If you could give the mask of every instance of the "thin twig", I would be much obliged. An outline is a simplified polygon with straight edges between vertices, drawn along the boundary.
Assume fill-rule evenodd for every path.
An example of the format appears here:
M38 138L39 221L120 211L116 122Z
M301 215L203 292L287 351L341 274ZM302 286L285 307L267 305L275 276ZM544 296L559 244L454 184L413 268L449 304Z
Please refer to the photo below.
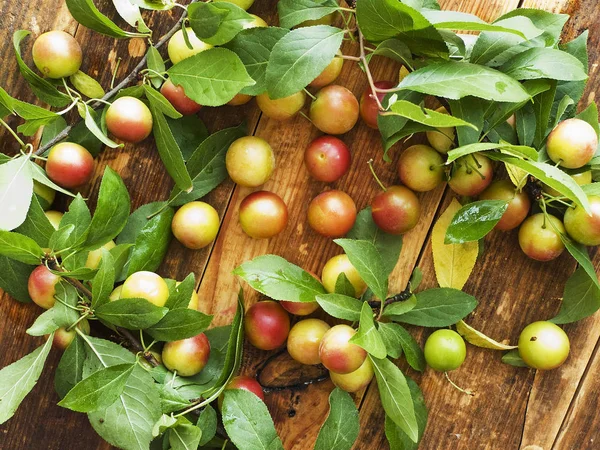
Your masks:
M360 60L362 61L367 78L369 84L371 89L371 96L373 96L375 100L379 110L383 111L385 110L382 105L377 95L377 89L374 82L372 75L369 68L368 61L366 57L364 42L364 37L362 33L359 28L358 32L359 34Z
M101 100L107 101L117 94L122 89L127 86L136 79L138 74L146 64L147 60L147 55L144 55L140 61L127 77L126 77L112 89L104 95ZM78 122L69 125L65 128L62 131L46 144L36 150L35 154L40 155L60 141L68 136L69 133ZM159 40L155 46L156 50L164 45L180 28L187 15L187 11L183 11L182 15L175 25ZM91 105L93 109L97 109L102 103L98 101ZM190 4L199 1L197 0L191 0Z

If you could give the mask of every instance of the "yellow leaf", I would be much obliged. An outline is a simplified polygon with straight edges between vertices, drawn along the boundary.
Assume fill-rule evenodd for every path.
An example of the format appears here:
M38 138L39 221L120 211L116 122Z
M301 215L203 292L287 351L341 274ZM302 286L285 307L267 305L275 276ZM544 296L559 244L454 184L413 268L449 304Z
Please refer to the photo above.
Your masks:
M505 351L506 350L512 350L517 348L517 346L508 345L495 341L472 327L461 320L456 324L457 332L468 342L475 346L488 349Z
M528 173L520 168L508 163L505 163L505 166L510 179L517 189L517 190L521 190L525 185L527 181Z
M439 218L433 229L432 236L432 245L434 264L437 280L440 287L448 287L458 289L462 289L473 269L479 252L479 247L477 241L460 244L445 244L444 240L447 229L457 211L461 208L461 204L454 198L452 202L443 214Z

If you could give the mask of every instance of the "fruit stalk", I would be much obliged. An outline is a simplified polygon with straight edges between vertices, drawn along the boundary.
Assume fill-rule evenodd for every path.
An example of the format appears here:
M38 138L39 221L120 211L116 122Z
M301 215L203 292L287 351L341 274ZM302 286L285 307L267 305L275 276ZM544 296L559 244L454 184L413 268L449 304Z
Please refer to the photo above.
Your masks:
M122 89L127 86L136 79L140 71L146 66L147 60L147 53L128 75L118 84L100 99L91 105L94 110L113 97ZM72 129L78 122L74 122L66 127L58 134L46 144L38 148L34 153L36 155L41 155L57 143L66 138ZM180 29L187 16L187 10L184 10L181 16L177 22L157 43L154 47L158 49L168 42L171 37ZM191 0L190 4L199 1L197 0Z

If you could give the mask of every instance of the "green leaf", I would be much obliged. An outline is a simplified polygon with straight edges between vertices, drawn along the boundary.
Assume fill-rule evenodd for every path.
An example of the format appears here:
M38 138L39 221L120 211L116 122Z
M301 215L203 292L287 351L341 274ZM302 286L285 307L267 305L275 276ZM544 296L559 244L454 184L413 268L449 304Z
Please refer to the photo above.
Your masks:
M480 240L488 234L500 220L508 208L509 201L505 200L480 200L468 204L464 206L456 213L446 231L445 244L458 244Z
M214 45L222 45L230 41L241 31L255 19L243 9L233 3L228 2L208 3L199 3L193 4L188 7L188 11L191 27L201 40L209 44ZM214 24L217 22L212 23L213 26L207 27L207 20L212 17L219 17L219 22L215 30Z
M36 195L35 194L32 198L30 207L25 220L19 227L15 229L16 232L31 238L39 245L42 247L47 247L51 236L55 230L45 214Z
M82 94L90 98L100 98L104 97L105 93L104 89L102 87L96 80L80 70L74 74L69 77L70 81L75 88L77 90Z
M41 374L53 340L53 333L47 340L44 345L39 347L30 354L0 370L0 424L4 423L11 418L22 401L33 388Z
M477 129L475 126L461 119L429 109L420 107L420 106L404 100L399 100L391 105L389 114L395 114L415 122L438 128L443 127L467 126L473 129Z
M395 424L414 442L418 442L418 425L415 413L415 409L411 397L411 393L404 374L388 358L380 359L369 356L371 360L377 381L382 405L386 413Z
M583 267L579 267L571 276L567 281L564 291L560 311L551 321L557 324L563 324L575 322L582 319L590 316L600 309L600 288L598 285L597 276L591 277Z
M351 263L356 269L361 277L379 300L386 300L388 292L388 273L382 258L374 244L369 241L345 239L337 239L333 241L342 247L347 255Z
M59 397L62 398L78 383L83 379L83 366L86 354L85 351L85 344L82 338L78 334L73 341L64 352L56 369L54 383L55 389Z
M452 114L455 118L459 118L473 125L476 129L469 127L457 127L456 132L458 136L458 140L460 147L478 142L482 130L484 125L484 119L486 110L490 107L490 102L486 102L474 97L468 96L458 100L450 100L449 103Z
M499 71L482 66L461 62L450 62L434 63L411 73L400 82L399 88L447 98L456 100L468 96L474 96L482 99L514 103L527 101L530 97L520 83Z
M0 230L0 255L28 264L40 264L41 258L44 254L42 249L33 239L15 232L11 232Z
M102 408L106 408L116 401L122 393L125 387L127 381L131 375L135 366L131 364L122 364L108 367L104 369L97 371L74 386L57 405L79 412L91 412Z
M595 102L591 102L585 109L575 116L577 118L585 121L589 123L593 127L597 134L600 134L600 127L598 123L598 110L597 106Z
M79 298L76 289L70 284L64 281L57 284L55 288L56 290L55 297L57 301L54 306L55 312L53 320L60 327L68 327L80 318L79 312L76 308Z
M279 40L272 49L267 69L266 76L269 98L276 99L287 97L301 90L318 76L330 63L340 48L345 31L338 28L325 25L304 27L291 31Z
M506 163L511 164L522 169L542 182L562 194L587 211L589 211L589 202L581 187L575 181L572 177L557 167L546 163L522 160L511 156L498 153L491 153L487 155L492 159L502 161Z
M25 221L33 193L33 181L27 156L21 156L17 158L0 165L0 230L11 230L17 228Z
M233 273L246 281L252 288L265 295L276 300L281 300L297 302L313 302L317 296L327 294L323 285L308 272L278 256L272 255L263 255L244 263L236 268Z
M544 30L543 39L542 40L546 46L551 47L555 45L558 42L564 26L569 17L567 14L555 14L538 9L528 8L519 8L505 14L498 19L502 20L513 17L526 17L530 19L537 28Z
M244 88L239 92L249 95L258 95L264 93L267 89L267 68L272 50L276 43L286 35L288 31L282 28L274 27L256 27L241 31L226 47L236 53L244 65L249 75L255 82L255 84ZM279 2L279 6L283 2Z
M515 46L519 45L526 40L522 37L517 35L498 32L485 32L480 34L473 48L470 58L470 63L485 65L499 55ZM493 24L521 30L526 34L527 39L532 39L542 34L543 30L537 28L529 18L522 16L515 16L515 17L498 20Z
M385 434L390 446L390 450L417 450L419 441L421 440L427 424L428 413L422 393L419 387L410 377L406 378L411 395L418 427L418 442L416 443L394 423L388 415L386 415L385 422Z
M158 73L162 73L166 71L166 67L162 57L159 52L154 46L149 46L147 53L147 65L148 69ZM159 76L151 72L147 75L155 89L159 89L163 83L163 79Z
M128 192L122 180L118 174L109 167L107 167L103 176L98 197L98 201L96 209L90 225L90 230L85 244L90 247L97 247L102 245L109 241L118 235L125 225L130 212L130 200Z
M60 221L59 231L58 229L51 238L50 242L55 243L59 241L58 236L60 235L63 228L72 228L72 232L64 233L64 241L59 244L61 246L50 245L56 249L61 249L65 247L79 247L85 243L90 231L90 226L92 218L86 202L79 193L76 198L72 200L68 210Z
M138 5L133 2L129 0L112 0L113 3L120 17L127 22L130 26L135 27L142 33L147 33L152 31L147 27L142 17L140 9Z
M314 450L350 450L359 435L360 428L358 411L351 396L339 388L335 388L331 393L329 397L330 410L326 420L320 430L315 445Z
M377 43L390 38L398 38L408 46L413 54L444 58L448 58L448 49L441 35L421 13L405 4L394 0L362 0L357 2L356 17L358 24L365 38L369 41Z
M360 323L358 331L349 341L359 346L378 359L385 358L387 354L384 342L375 325L373 315L373 311L367 302L363 302L360 317Z
M182 309L187 309L189 305L191 296L192 296L196 288L195 273L191 273L180 283L174 283L170 288L169 297L165 305L169 310Z
M416 294L417 300L417 305L410 311L400 316L394 317L395 320L409 324L427 327L446 327L454 324L472 312L477 305L477 300L473 297L459 290L451 288L436 288L424 290Z
M242 88L256 84L248 74L240 58L233 51L223 48L211 48L184 60L170 68L168 72L173 83L183 87L187 96L198 103L207 106L220 106L230 101Z
M143 34L127 32L121 29L113 22L99 11L91 0L66 0L66 4L73 18L82 25L99 33L116 38L140 37L145 35Z
M20 49L20 45L23 39L31 34L25 30L19 30L13 33L13 44L16 57L20 72L26 80L34 93L39 99L52 106L57 107L62 107L66 105L71 101L69 97L61 92L51 83L38 75L26 65L21 56Z
M0 256L0 288L8 293L12 297L20 302L26 303L31 301L27 287L29 277L34 267L9 258L4 256Z
M132 3L141 7L145 9L163 11L169 10L175 7L175 0L131 0L131 4Z
M176 141L179 146L185 161L189 160L193 153L198 147L209 135L209 133L205 125L197 115L193 115L189 116L185 116L180 119L173 119L167 118L167 121Z
M354 288L354 287L348 279L344 272L341 272L338 276L336 280L335 286L334 293L352 297L355 297L357 293Z
M171 450L186 450L197 449L201 438L202 433L201 429L196 426L189 424L179 424L170 430L169 435L169 442L171 446Z
M475 15L456 11L445 11L425 10L421 12L428 21L433 24L436 29L446 29L466 31L490 31L508 33L516 35L526 39L525 35L519 28L513 28L496 23L490 24L484 21ZM537 34L541 33L540 29Z
M92 284L92 300L91 307L94 309L109 302L109 297L114 287L116 276L114 264L114 259L111 253L103 249L102 252L102 256L100 266L98 271L94 277Z
M128 265L128 276L139 271L155 271L161 264L167 252L169 244L171 241L171 224L174 213L173 208L166 208L161 212L148 220L136 235L135 242L130 254Z
M148 85L143 85L145 95L149 102L151 106L157 111L170 118L175 119L179 119L183 117L181 113L179 113L161 92L155 89Z
M518 367L528 367L527 365L522 359L519 354L518 349L514 349L516 350L507 351L502 358L502 362L506 364Z
M18 100L14 100L14 108L16 113L22 118L26 120L26 122L18 126L17 131L27 136L31 136L35 134L41 126L43 126L55 120L59 116L55 113L46 109L24 102Z
M153 119L153 133L160 156L169 174L180 189L187 191L193 189L192 180L185 165L182 153L164 115L154 101L150 100L150 108L152 112Z
M548 126L550 119L551 111L556 91L556 81L552 80L550 89L535 96L533 100L533 109L536 120L536 125L533 143L534 147L539 148L542 144L546 137Z
M57 311L55 308L50 308L38 316L35 321L25 332L31 336L42 336L56 331L60 327L56 323L54 319L56 315Z
M185 339L198 335L207 329L211 322L213 316L207 315L199 311L181 308L169 311L160 321L146 330L155 340L162 341L173 341Z
M501 66L499 70L516 79L523 80L546 78L557 80L571 81L586 80L587 76L585 69L579 60L566 52L560 50L549 48L532 48L521 53Z
M585 271L598 287L600 287L600 282L596 273L594 265L590 259L587 247L582 244L577 243L572 240L565 234L561 233L560 237L568 251L576 260L581 268Z
M202 436L200 441L199 446L203 446L207 444L216 434L217 428L217 415L214 409L208 404L200 413L198 418L197 425L202 431Z
M393 38L382 41L370 55L369 53L369 60L373 55L377 55L386 57L399 62L411 69L413 69L413 62L410 50L406 44L398 39Z
M361 310L363 302L353 297L339 294L325 294L323 295L317 295L316 300L325 312L334 317L341 319L352 321L359 321L361 314Z
M231 441L239 448L250 450L266 449L271 450L284 450L275 428L272 419L264 402L253 393L242 389L225 390L222 411L223 424Z
M192 178L193 188L189 193L183 191L176 187L172 191L170 196L169 203L175 206L179 206L189 202L197 200L210 192L226 179L228 175L225 164L225 156L230 145L236 140L246 135L246 127L244 123L239 126L221 130L213 134L204 140L194 152L188 161L187 168Z
M423 351L412 335L403 327L395 323L380 323L379 328L380 334L387 337L387 342L393 342L396 349L399 344L404 354L409 365L415 370L422 372L426 369L426 363ZM390 349L388 347L388 355Z
M121 299L104 304L97 307L95 313L98 318L114 325L130 329L145 329L159 322L168 312L167 308L156 306L145 299L137 298L121 298Z
M407 300L393 303L385 307L382 316L387 317L392 317L401 315L413 310L417 303L416 297L413 293Z
M87 123L82 121L75 125L70 132L68 138L70 142L78 143L88 150L93 156L97 156L105 146L104 142L98 138L95 134L91 132L89 128L94 126L91 123L91 119L95 120L97 127L95 128L96 134L101 128L102 116L90 108L88 108L86 112Z
M316 20L333 13L339 8L338 4L333 0L280 0L277 4L278 13L280 25L285 28L291 29L295 26L299 25L308 20Z

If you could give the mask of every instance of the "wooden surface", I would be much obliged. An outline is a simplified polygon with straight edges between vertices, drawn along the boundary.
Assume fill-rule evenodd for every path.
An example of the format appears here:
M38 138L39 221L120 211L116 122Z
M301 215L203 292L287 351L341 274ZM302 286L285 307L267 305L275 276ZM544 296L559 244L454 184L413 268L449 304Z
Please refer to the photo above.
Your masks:
M597 347L600 336L600 314L565 328L571 340L571 356L559 370L543 373L501 364L501 354L469 346L466 363L451 375L458 384L476 391L475 397L466 396L451 387L440 374L430 371L418 375L402 361L401 366L422 386L429 411L429 423L420 449L531 449L582 450L600 448L600 413L598 409L600 362ZM376 169L387 185L395 181L394 165L383 164L378 133L360 123L342 138L354 152L351 172L332 186L310 181L301 161L304 148L318 133L302 116L282 124L262 117L253 102L243 107L204 108L200 114L211 132L247 120L251 132L268 140L276 152L278 169L264 188L280 194L288 204L291 217L286 231L272 240L256 241L245 236L237 223L238 204L249 191L226 182L204 199L216 207L223 221L216 243L201 251L188 251L174 241L159 274L181 280L191 271L197 273L202 310L215 314L215 325L227 324L232 318L238 284L230 272L236 265L259 254L276 253L318 274L326 260L341 251L332 241L313 234L306 222L307 204L316 194L330 187L347 191L362 209L378 190L365 165L373 156ZM485 240L486 249L465 289L481 302L467 322L497 340L508 339L514 343L525 324L552 316L557 310L564 283L576 265L567 254L553 262L541 264L526 258L518 248L516 232L490 234ZM34 35L54 28L75 32L85 54L83 69L108 86L117 58L123 58L117 78L125 76L146 49L142 40L116 41L77 26L61 0L29 2L6 0L0 3L0 34L4 43L0 51L4 69L0 74L0 84L12 95L28 101L34 98L17 71L10 43L15 29L30 29ZM247 346L242 370L254 375L262 366L261 381L268 385L290 385L294 387L267 393L267 401L286 449L311 449L319 427L327 413L327 397L333 385L328 381L298 388L298 383L316 376L313 369L298 371L285 355L277 356ZM90 428L85 416L57 407L52 375L61 354L53 350L39 384L10 421L0 427L0 450L110 449ZM488 21L519 6L541 8L574 15L565 28L567 41L590 28L590 81L583 103L593 100L599 81L594 78L600 57L600 11L595 0L441 0L442 8L474 13ZM167 198L172 184L164 170L151 140L119 150L105 150L99 158L98 175L107 164L120 173L131 193L133 206ZM415 264L423 270L425 287L436 286L428 232L453 195L444 187L420 196L423 213L419 226L405 237L401 258L392 276L391 290L402 290ZM0 302L0 368L33 350L41 342L24 334L40 310L34 305L22 305L4 295ZM361 432L355 449L388 449L383 431L384 416L374 383L356 397L361 413ZM347 61L339 81L359 96L367 83L357 68ZM168 30L179 14L177 7L170 13L145 14L156 38ZM250 11L263 17L270 24L277 24L275 0L257 0ZM375 79L396 79L398 67L391 62L373 58ZM16 150L8 134L1 133L0 146L3 153ZM100 0L95 4L110 17L115 16L110 0ZM416 328L411 330L422 345L430 331ZM246 289L248 305L259 297ZM600 269L600 254L592 250L595 266ZM349 44L344 53L355 54L357 49ZM24 54L29 55L30 41L25 43ZM97 178L89 192L97 191Z

